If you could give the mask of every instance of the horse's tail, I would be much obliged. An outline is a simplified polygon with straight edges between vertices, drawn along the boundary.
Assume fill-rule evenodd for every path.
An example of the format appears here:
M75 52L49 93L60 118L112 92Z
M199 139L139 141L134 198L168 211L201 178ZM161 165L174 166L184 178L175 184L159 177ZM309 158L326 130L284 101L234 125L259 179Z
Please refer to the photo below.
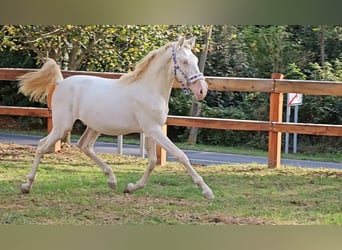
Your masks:
M46 58L42 68L34 72L30 72L18 77L19 83L19 91L26 96L29 96L31 101L37 101L42 103L46 103L46 98L52 85L59 82L59 81L63 80L63 76L60 69L58 65L54 60L50 58Z

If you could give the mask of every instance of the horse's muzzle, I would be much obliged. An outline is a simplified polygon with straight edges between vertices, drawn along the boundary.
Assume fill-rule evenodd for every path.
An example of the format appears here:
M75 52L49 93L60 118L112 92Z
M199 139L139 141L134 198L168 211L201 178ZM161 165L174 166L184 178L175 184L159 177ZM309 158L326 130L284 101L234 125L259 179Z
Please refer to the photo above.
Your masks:
M190 84L189 88L190 88L194 95L197 101L202 100L206 97L208 89L208 86L205 80L198 80L191 84Z

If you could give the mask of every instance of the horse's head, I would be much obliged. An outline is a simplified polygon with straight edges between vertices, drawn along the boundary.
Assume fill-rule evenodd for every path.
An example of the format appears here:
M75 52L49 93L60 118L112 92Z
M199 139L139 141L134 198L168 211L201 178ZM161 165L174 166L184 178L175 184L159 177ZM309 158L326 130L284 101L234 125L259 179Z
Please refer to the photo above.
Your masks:
M199 70L198 63L198 59L191 51L195 44L195 37L188 40L182 37L173 45L172 50L172 57L174 68L174 73L176 80L182 84L183 88L190 88L194 95L197 100L202 100L206 95L208 90L208 86L204 78L203 74Z

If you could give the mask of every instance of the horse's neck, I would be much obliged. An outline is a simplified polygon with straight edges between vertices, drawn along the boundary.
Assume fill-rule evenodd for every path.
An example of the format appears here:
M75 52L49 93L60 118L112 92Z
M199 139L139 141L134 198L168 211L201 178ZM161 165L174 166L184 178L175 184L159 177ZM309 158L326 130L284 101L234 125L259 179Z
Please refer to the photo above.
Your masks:
M168 102L170 95L171 91L173 82L172 80L170 67L170 58L166 55L161 55L153 60L153 61L149 66L149 67L144 76L145 80L145 84L146 84L155 91L159 92ZM168 54L169 51L164 52Z

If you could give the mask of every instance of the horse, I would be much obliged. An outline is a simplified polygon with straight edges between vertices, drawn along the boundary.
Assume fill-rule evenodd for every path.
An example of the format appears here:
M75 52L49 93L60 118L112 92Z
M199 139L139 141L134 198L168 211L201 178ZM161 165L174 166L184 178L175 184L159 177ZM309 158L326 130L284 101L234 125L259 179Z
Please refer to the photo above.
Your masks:
M156 149L157 143L183 164L195 183L202 189L202 195L207 199L214 199L214 193L192 166L186 154L175 145L162 131L162 126L166 123L168 111L168 104L174 79L182 84L183 88L189 92L189 88L196 99L201 100L205 98L208 90L208 86L203 75L198 69L198 59L192 52L195 42L195 38L188 39L181 37L177 40L169 43L148 53L142 60L137 63L133 71L124 74L118 79L111 79L93 76L79 75L70 76L64 79L58 64L52 58L46 58L42 67L36 71L27 73L18 77L19 83L19 91L34 101L44 101L51 87L55 84L55 90L52 97L52 116L53 128L47 136L40 140L36 149L32 168L27 177L27 182L21 185L21 193L29 193L33 184L41 157L48 152L49 147L62 138L72 129L74 122L78 119L86 125L86 129L78 141L77 146L102 169L105 175L109 176L108 184L110 188L117 189L117 180L111 168L101 159L97 156L93 149L94 144L100 134L116 136L133 133L144 133L148 158L147 167L142 177L134 184L128 183L123 192L131 193L146 186L149 176L157 164Z

